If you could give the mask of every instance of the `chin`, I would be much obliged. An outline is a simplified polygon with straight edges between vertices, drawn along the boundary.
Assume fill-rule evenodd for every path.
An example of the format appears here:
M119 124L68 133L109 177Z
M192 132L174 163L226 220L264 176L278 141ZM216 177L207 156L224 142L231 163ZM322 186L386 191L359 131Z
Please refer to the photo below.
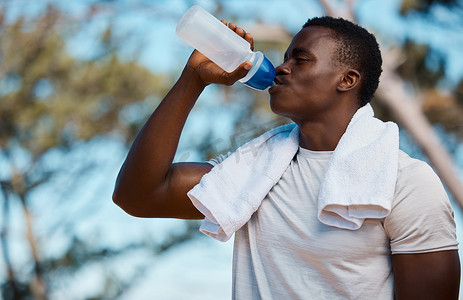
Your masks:
M280 104L283 104L279 101L277 100L281 100L285 101L282 99L276 99L272 97L271 96L270 103L270 107L273 113L283 117L288 117L289 119L291 114L290 114L287 108L283 107L285 106Z
M290 97L286 96L281 96L271 95L270 100L270 107L272 112L282 117L287 118L291 120L297 124L296 120L304 119L304 113L306 110L294 99Z

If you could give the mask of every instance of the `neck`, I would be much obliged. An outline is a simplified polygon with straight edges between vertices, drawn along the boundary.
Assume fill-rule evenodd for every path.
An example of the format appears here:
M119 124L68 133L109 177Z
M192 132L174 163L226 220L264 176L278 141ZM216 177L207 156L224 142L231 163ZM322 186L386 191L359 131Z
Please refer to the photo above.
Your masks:
M357 110L357 106L347 110L340 110L330 113L329 116L325 116L317 121L311 120L306 120L294 121L300 127L299 145L303 148L315 151L334 151L340 139L345 132L350 121Z

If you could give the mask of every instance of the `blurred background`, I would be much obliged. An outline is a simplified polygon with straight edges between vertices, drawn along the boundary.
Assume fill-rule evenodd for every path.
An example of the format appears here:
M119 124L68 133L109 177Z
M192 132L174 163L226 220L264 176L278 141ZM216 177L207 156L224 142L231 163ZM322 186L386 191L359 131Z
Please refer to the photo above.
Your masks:
M231 294L231 262L233 241L221 243L199 234L199 221L140 219L129 216L112 203L111 196L117 173L137 132L179 76L192 49L175 35L176 22L191 5L198 4L219 18L235 22L253 35L256 49L264 52L275 65L279 65L290 41L309 17L324 15L342 16L359 23L377 36L384 54L384 69L381 84L373 103L377 116L384 120L393 120L400 125L401 148L412 156L429 162L444 182L455 211L458 235L462 236L463 168L463 2L455 0L360 0L356 1L316 0L237 0L233 1L153 0L53 0L5 0L0 3L0 299L229 299ZM176 161L202 161L231 150L268 129L289 122L270 113L268 92L256 92L237 82L233 87L208 86L191 113L179 145Z

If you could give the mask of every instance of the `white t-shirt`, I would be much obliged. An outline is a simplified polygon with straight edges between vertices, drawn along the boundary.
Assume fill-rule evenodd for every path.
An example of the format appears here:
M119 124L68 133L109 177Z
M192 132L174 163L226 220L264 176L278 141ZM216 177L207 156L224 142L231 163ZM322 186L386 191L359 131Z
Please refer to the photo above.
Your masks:
M319 187L332 152L310 151L301 147L280 180L270 191L248 223L235 233L235 240L233 260L233 299L387 299L393 299L393 278L391 262L391 254L404 253L418 253L458 249L456 238L456 228L451 207L447 195L439 179L432 169L425 163L400 152L398 178L391 212L389 216L382 220L367 219L359 230L353 231L326 226L317 219L317 202ZM217 159L209 162L213 165L223 160L226 156L221 156Z

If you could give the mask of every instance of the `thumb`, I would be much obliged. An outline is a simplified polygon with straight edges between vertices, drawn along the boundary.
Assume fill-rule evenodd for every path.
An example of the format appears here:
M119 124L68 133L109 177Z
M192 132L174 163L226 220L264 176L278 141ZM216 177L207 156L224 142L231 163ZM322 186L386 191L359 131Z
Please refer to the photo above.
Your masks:
M228 78L231 84L246 76L246 75L252 67L253 66L251 62L247 61L240 65L233 71L230 73L229 74Z

